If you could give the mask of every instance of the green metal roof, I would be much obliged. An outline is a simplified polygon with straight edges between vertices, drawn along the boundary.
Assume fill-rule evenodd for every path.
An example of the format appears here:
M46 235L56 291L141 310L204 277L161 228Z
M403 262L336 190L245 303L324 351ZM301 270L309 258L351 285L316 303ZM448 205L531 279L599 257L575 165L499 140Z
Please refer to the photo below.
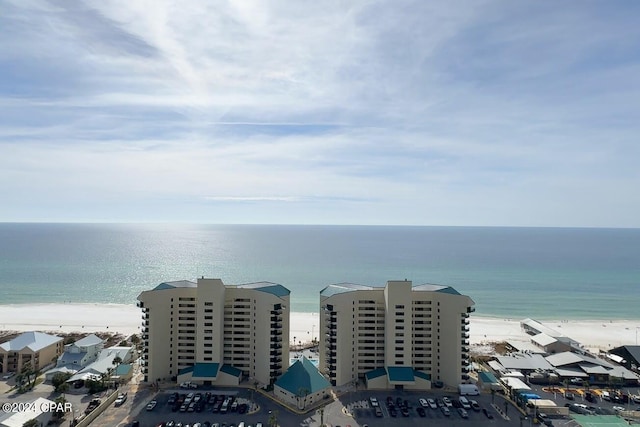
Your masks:
M431 381L431 375L425 372L417 370L413 370L415 371L413 372L416 377L419 377L423 379Z
M241 370L230 365L224 364L220 369L220 371L232 376L236 377L240 377L242 375L242 371Z
M439 292L451 294L456 295L462 295L453 288L449 286L440 285L434 284L423 284L417 285L412 287L412 290L418 291Z
M164 282L155 287L153 290L162 290L179 288L192 287L197 287L197 284L193 282L186 280L181 280L183 281Z
M194 368L193 366L189 366L189 367L184 368L178 371L178 375L182 375L188 373L193 372Z
M278 297L289 296L290 292L287 288L279 284L268 282L257 282L253 283L238 285L237 288L252 289L264 292L269 293Z
M414 371L412 367L399 367L395 366L393 367L386 367L390 383L391 382L415 382Z
M217 377L218 372L220 364L218 363L208 363L203 362L199 363L196 363L193 369L193 378L201 378L206 377L213 378Z
M292 365L288 369L275 383L274 385L286 390L295 395L302 393L311 394L330 387L330 383L325 377L321 375L316 366L304 356L303 356Z
M479 380L480 378L483 383L498 383L497 379L492 373L488 372L481 372L478 374Z
M365 378L368 380L374 379L382 376L386 376L387 372L385 368L378 368L376 369L365 373Z
M571 414L571 417L582 427L624 427L628 427L629 423L623 418L621 418L615 415L583 415Z
M350 283L340 283L338 284L333 284L326 287L320 291L320 295L325 297L329 297L338 294L356 291L359 290L372 290L377 288L371 286L361 285ZM378 288L379 289L383 288Z

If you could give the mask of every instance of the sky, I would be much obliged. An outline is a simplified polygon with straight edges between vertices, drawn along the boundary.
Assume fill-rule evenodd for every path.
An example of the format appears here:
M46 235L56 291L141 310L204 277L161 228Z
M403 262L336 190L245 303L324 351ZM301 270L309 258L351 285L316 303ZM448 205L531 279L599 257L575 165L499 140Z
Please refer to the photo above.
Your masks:
M139 222L499 226L640 227L640 3L635 0L567 2L545 1L388 1L172 0L132 1L0 0L0 222Z

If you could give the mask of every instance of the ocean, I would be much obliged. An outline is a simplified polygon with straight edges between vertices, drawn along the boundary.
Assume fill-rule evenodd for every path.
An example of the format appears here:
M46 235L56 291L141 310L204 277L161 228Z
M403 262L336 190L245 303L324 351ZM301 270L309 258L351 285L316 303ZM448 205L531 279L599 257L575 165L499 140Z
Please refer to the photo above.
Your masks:
M345 282L382 286L389 280L412 280L414 284L432 283L451 286L476 301L476 315L505 318L568 319L640 319L640 229L354 226L118 224L56 224L0 223L0 304L56 302L117 303L134 304L138 294L163 282L201 277L220 278L228 285L264 281L279 283L291 290L291 310L297 312L318 312L319 293L326 285Z

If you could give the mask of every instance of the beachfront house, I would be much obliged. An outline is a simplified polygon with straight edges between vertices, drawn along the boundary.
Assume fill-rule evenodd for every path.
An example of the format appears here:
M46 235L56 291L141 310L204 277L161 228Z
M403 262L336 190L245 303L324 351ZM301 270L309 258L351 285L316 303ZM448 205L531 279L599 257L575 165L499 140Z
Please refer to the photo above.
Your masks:
M100 378L104 376L109 376L112 380L120 382L128 380L131 376L131 370L124 368L118 369L119 365L130 366L135 357L135 347L128 347L117 346L103 349L98 354L97 359L72 375L67 382L72 383L81 380L93 379ZM120 362L119 364L114 362L117 357Z
M15 338L0 345L0 373L20 372L28 363L34 371L39 371L53 364L63 352L63 338L57 336L39 332L26 332L19 335Z
M96 361L100 352L104 346L104 340L94 334L90 334L85 337L65 346L64 351L57 361L56 367L46 372L45 377L45 381L51 381L54 376L59 373L66 374L74 374L88 365Z

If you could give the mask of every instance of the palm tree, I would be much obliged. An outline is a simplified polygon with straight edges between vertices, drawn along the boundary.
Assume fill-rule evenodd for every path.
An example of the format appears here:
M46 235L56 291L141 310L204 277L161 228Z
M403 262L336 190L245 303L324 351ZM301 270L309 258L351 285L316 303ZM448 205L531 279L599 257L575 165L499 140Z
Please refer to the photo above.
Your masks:
M270 416L268 422L269 423L269 427L277 427L277 419L278 411L276 410L272 412L271 411Z

